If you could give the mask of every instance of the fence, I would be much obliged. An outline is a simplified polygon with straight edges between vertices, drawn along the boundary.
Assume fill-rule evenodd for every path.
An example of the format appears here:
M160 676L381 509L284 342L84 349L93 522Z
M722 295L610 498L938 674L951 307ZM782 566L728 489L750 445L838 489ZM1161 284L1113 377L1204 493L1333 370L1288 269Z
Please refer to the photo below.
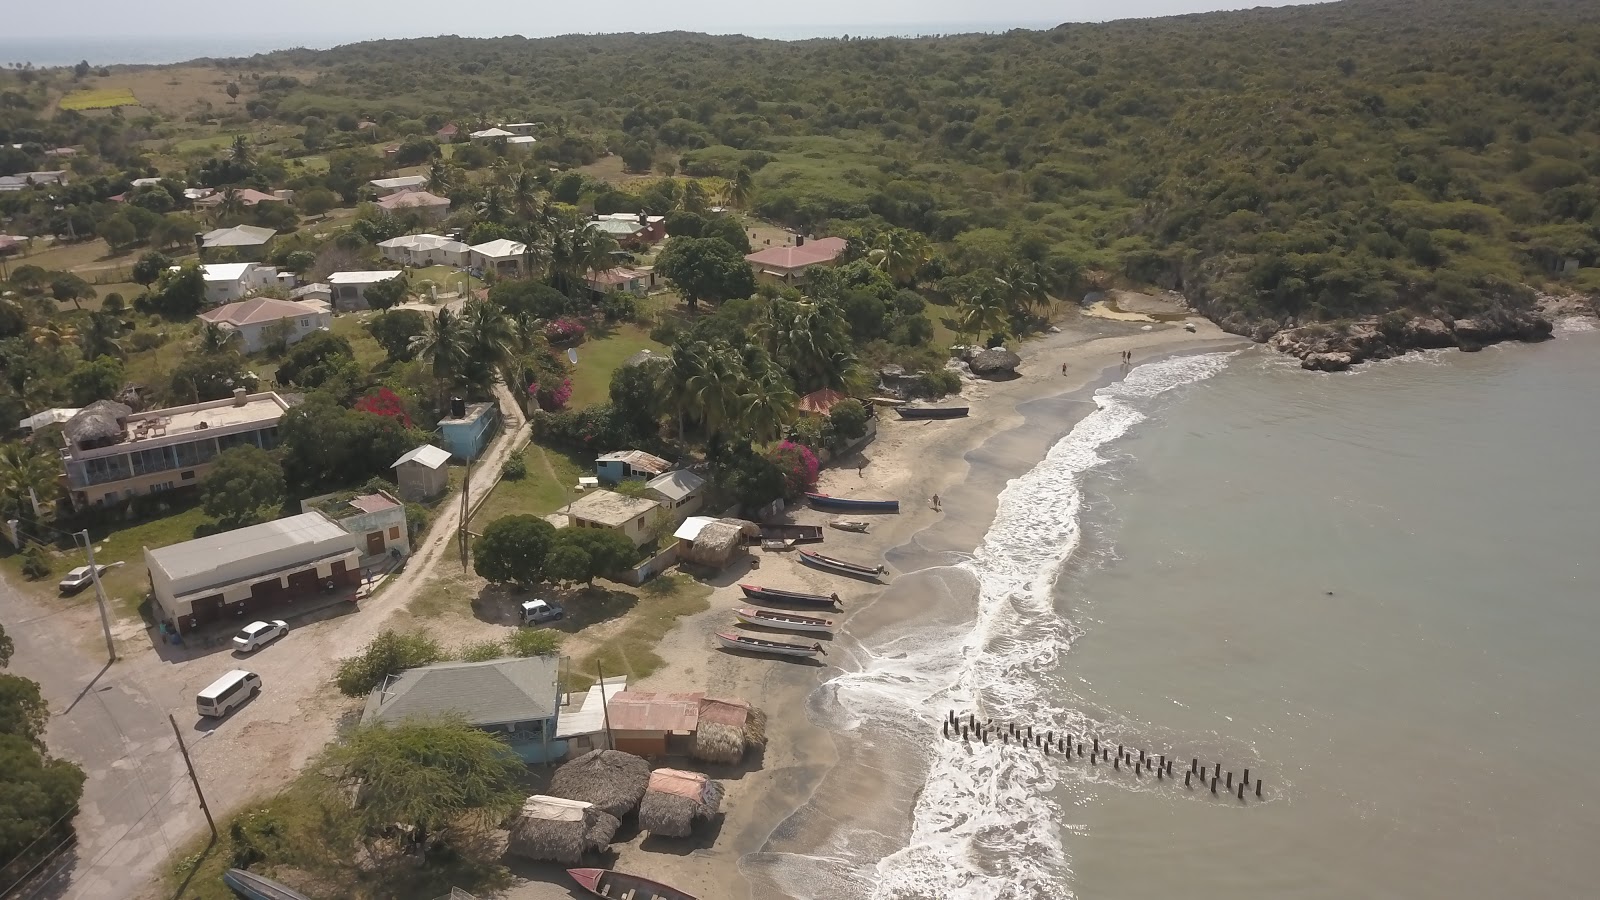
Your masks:
M668 547L649 559L626 571L616 574L612 580L638 587L666 569L677 561L679 544L675 539Z

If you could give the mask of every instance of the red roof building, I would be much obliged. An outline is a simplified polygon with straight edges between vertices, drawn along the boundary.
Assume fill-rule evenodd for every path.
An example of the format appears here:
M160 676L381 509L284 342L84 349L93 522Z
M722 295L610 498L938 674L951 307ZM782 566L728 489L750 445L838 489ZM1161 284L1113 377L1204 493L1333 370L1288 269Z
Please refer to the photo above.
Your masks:
M797 236L793 246L767 248L747 255L746 259L755 270L758 280L787 284L803 283L807 269L817 266L834 266L848 245L845 239L836 237L823 238L808 242L803 236Z

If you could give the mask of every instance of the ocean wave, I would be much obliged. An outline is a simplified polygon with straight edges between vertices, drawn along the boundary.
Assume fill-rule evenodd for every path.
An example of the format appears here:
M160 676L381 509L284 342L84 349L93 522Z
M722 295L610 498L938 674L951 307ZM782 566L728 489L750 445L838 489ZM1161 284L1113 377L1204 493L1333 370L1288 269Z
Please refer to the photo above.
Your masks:
M1582 333L1595 331L1599 327L1593 317L1585 316L1568 316L1556 319L1554 332L1561 334Z
M830 680L831 693L850 725L864 738L880 727L908 734L936 732L947 710L975 711L980 717L1082 733L1083 714L1058 706L1066 691L1053 681L1060 659L1076 636L1074 625L1056 613L1051 588L1082 541L1083 474L1108 461L1099 449L1146 419L1139 402L1210 377L1225 368L1233 352L1174 358L1133 368L1124 380L1095 392L1097 410L1079 422L1031 471L1011 481L1001 493L994 522L971 559L957 565L978 582L977 620L965 629L910 628L862 652L861 668ZM936 740L927 745L927 780L915 802L908 845L880 858L850 852L853 836L842 832L813 863L831 871L810 876L834 884L870 884L872 900L1003 900L1070 895L1070 864L1059 836L1060 811L1050 797L1065 771L1044 755L1003 751L1001 746ZM799 881L802 873L791 870L787 883Z

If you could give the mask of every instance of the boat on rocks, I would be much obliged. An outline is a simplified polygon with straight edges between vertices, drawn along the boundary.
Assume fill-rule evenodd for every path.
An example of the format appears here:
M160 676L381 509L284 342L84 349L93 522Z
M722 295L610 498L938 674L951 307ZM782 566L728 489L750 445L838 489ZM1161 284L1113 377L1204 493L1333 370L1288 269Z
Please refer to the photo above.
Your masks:
M735 608L734 615L741 623L767 627L800 633L815 633L832 634L834 627L833 620L823 618L782 611L753 608Z
M802 562L819 569L858 578L876 580L887 571L883 565L869 566L838 559L809 551L799 551Z
M899 513L899 500L874 500L833 497L825 494L808 492L805 495L812 507L818 509L841 511Z
M844 606L837 593L830 595L822 595L767 588L755 585L741 584L740 588L747 598L768 603L826 609L831 609Z
M794 657L811 658L826 652L821 643L805 644L797 644L760 638L729 632L717 632L716 636L720 644L725 648L774 655Z

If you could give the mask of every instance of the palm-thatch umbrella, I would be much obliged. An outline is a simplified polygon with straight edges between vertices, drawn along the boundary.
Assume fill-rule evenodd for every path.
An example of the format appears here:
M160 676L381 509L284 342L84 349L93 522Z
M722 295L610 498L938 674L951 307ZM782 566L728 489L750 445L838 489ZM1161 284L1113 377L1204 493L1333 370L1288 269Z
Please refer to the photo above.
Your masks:
M618 819L597 809L589 803L536 794L525 802L519 815L511 827L507 849L511 853L531 860L547 860L570 866L580 864L586 851L606 849L619 826Z
M750 748L764 746L766 742L765 728L766 718L764 712L751 706L743 700L707 697L701 700L699 718L690 755L696 759L714 763L733 764L739 763Z
M564 764L553 775L550 785L550 794L558 797L589 802L601 811L620 819L637 806L649 783L649 765L644 759L626 752L602 749L590 752Z
M649 787L640 806L639 819L641 828L653 834L668 837L686 837L690 835L696 822L710 818L718 812L724 792L723 786L703 774L671 769L659 769L651 774Z
M70 442L79 445L103 441L110 442L121 439L124 433L123 421L132 414L131 408L123 404L106 400L98 400L86 406L64 424L63 431Z

